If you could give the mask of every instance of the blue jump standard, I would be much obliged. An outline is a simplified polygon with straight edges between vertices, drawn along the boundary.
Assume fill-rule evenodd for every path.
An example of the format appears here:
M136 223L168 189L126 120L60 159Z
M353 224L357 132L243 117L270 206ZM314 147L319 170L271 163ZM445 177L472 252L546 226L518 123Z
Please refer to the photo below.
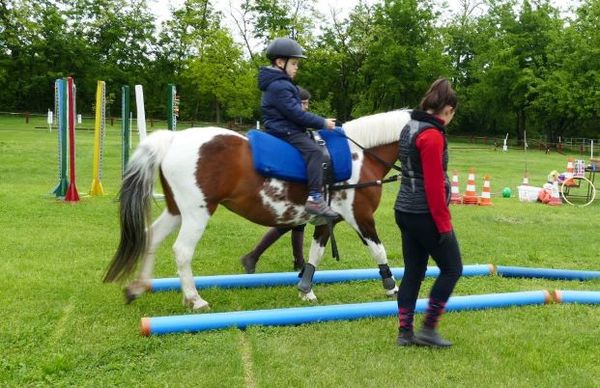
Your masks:
M271 326L298 325L308 323L344 320L352 320L371 317L389 317L397 315L397 301L388 301L378 302L278 309L245 311L157 317L145 317L141 319L141 334L146 335L152 335L187 332L197 332L235 327L241 329L256 325ZM552 302L552 297L547 290L535 291L491 294L451 297L446 306L446 311L472 310L530 305L540 305ZM418 299L415 312L424 312L427 307L427 299ZM563 295L568 295L566 291L562 291Z
M244 288L294 285L299 282L298 272L279 272L277 273L264 273L208 276L201 276L193 278L197 289L216 288ZM372 280L381 279L378 269L351 269L347 270L330 270L316 271L313 280L314 284L336 283L350 281ZM180 279L176 278L152 279L150 291L154 292L174 290L180 290ZM493 274L494 266L487 264L482 265L464 265L463 270L463 276L484 276ZM426 277L435 277L439 276L439 268L431 266L427 268ZM396 279L402 278L405 268L391 268L392 273Z

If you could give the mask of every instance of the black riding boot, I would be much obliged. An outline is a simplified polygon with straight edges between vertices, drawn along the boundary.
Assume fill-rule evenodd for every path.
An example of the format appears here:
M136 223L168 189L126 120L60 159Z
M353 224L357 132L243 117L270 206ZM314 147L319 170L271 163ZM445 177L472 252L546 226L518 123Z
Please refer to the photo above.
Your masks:
M251 274L255 272L255 268L258 261L260 257L264 252L268 248L276 241L280 238L282 234L279 230L275 228L270 228L253 250L240 258L240 261L246 272L246 273Z
M443 314L446 303L445 301L438 301L430 298L424 321L423 327L419 332L415 334L415 343L426 346L439 347L448 347L452 346L452 343L441 337L437 330L438 323L441 315Z

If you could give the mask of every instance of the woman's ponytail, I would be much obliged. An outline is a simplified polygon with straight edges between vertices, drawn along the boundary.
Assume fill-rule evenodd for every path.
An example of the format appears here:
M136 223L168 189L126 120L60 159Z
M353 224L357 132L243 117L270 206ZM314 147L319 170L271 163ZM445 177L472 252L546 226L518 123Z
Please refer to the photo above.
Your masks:
M425 111L431 110L435 114L440 113L444 107L448 105L455 109L457 105L457 97L456 93L452 88L449 81L443 78L440 78L434 82L424 96L419 105L419 109Z

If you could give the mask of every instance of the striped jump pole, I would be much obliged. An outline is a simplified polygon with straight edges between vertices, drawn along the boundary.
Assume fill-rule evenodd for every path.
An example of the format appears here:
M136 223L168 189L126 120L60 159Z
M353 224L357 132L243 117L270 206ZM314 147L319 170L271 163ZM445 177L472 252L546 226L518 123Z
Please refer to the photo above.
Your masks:
M105 113L105 105L106 87L104 81L97 81L95 112L95 130L93 160L93 169L92 173L93 177L89 194L92 196L99 196L104 195L104 190L101 182L102 176L102 165L106 118Z
M67 92L67 84L65 79L57 79L55 82L55 108L57 125L58 147L58 183L52 191L52 193L57 197L65 197L69 185L67 177L67 162L68 158L67 151L67 100L66 96Z
M176 93L176 86L173 84L167 84L167 126L169 130L176 131L177 119L179 112L179 98Z
M74 82L72 77L67 77L67 91L68 113L69 152L70 182L64 200L67 202L79 202L79 196L75 181L76 180L75 161L76 156L75 149L75 95L76 91Z
M294 285L299 282L298 272L279 272L273 273L204 276L194 277L195 284L197 289L216 288L246 288ZM324 270L315 272L313 280L314 284L329 284L350 281L373 280L381 279L378 269L351 269L347 270ZM162 279L152 279L149 291L155 292L175 290L180 290L180 278L166 278ZM483 265L464 265L463 270L463 276L485 276L493 274L494 267L490 264ZM436 278L439 274L439 268L435 266L429 266L426 272L426 276ZM404 268L391 268L392 273L396 279L403 278Z
M250 326L280 326L332 321L379 317L392 317L398 314L397 301L378 302L334 305L246 311L155 317L145 317L141 319L141 333L145 336L171 333L194 332L229 328L233 327L244 329ZM530 305L542 305L552 302L552 297L547 290L534 291L450 297L445 309L447 311L475 310ZM422 313L426 311L428 300L424 298L417 301L415 312Z

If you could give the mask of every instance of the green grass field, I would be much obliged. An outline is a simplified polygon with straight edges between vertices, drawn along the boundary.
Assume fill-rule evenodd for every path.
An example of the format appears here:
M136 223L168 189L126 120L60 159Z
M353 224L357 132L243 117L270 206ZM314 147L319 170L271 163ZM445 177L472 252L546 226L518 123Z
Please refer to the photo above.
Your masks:
M580 305L554 305L449 313L441 319L441 332L455 344L450 350L396 347L397 318L355 320L285 327L256 327L189 334L142 337L139 333L140 317L186 314L179 292L148 294L126 306L119 285L100 282L119 240L116 195L121 173L119 126L107 127L102 182L107 195L100 197L83 196L78 204L66 204L48 194L57 183L57 135L34 126L44 126L44 118L33 119L26 125L22 118L0 118L0 264L2 315L0 329L0 386L88 386L321 387L344 386L369 387L415 386L588 387L599 386L600 307ZM600 270L600 200L585 208L569 206L556 207L519 202L517 198L500 198L502 187L511 187L515 193L527 161L531 184L541 185L550 170L565 171L567 156L531 151L496 152L490 147L451 143L451 170L459 170L462 192L469 167L476 166L478 192L485 172L492 176L493 207L452 207L453 220L465 264L492 264L588 270ZM238 258L252 247L265 230L221 208L213 218L196 250L193 266L195 275L242 273ZM256 289L202 291L214 312L303 306L293 286ZM455 295L548 289L599 290L600 281L576 282L493 277L460 279ZM385 300L379 280L314 286L321 305ZM328 249L321 269L376 268L352 229L343 223L335 230L342 261L333 260ZM402 267L400 236L393 219L392 207L398 184L387 184L376 222L393 267ZM90 189L92 174L93 131L77 131L77 187L82 195ZM258 272L290 271L292 260L289 239L286 235L259 261ZM159 251L155 277L176 277L170 237ZM425 280L420 297L426 297L433 280ZM153 211L158 215L165 203L157 202ZM311 241L305 240L306 254Z

